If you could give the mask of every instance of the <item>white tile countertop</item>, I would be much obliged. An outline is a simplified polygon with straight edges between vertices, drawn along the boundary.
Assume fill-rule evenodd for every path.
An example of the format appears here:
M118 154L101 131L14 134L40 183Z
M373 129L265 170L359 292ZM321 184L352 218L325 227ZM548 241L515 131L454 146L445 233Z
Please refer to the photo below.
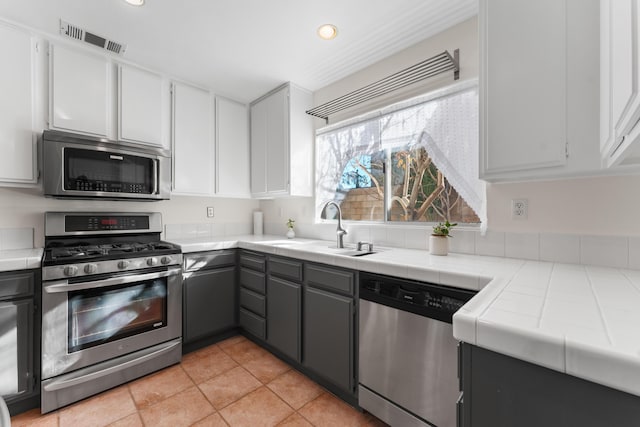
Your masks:
M39 269L41 265L43 250L42 248L38 248L34 249L27 249L5 250L0 250L0 272L12 271L13 270L35 269Z
M251 235L189 240L172 240L181 245L184 253L237 247L365 271L481 291L453 316L454 338L478 346L640 396L640 277L640 271L583 265L554 263L452 253L445 257L433 256L421 250L386 248L373 248L379 252L363 257L350 257L341 255L334 242L302 239L287 240L277 236L257 236Z

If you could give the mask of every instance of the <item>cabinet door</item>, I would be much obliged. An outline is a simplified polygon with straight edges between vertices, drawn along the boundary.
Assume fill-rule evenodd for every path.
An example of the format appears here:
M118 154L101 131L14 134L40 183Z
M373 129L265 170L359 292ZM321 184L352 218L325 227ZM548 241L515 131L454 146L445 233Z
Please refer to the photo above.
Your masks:
M286 87L267 97L267 126L266 133L267 143L266 147L267 175L267 193L271 194L276 193L284 193L288 192L289 176L289 124L288 95L289 91Z
M60 45L51 45L50 50L50 127L57 129L106 137L110 120L111 92L111 74L110 63L105 57L67 48Z
M611 105L616 137L620 137L628 133L638 120L640 113L640 100L638 96L639 73L638 56L638 36L637 32L638 18L638 1L632 0L616 0L610 2L610 35L611 61L612 65L611 76L612 103Z
M228 267L219 269L195 272L190 274L184 281L184 307L183 340L186 343L236 326L236 308L235 267Z
M499 177L500 173L566 165L567 121L567 5L565 0L543 0L539 1L517 0L482 0L480 7L481 70L481 115L480 119L481 139L481 175L485 178Z
M637 124L640 119L640 95L639 91L640 77L640 36L637 30L638 22L640 22L640 5L638 0L601 0L601 135L601 152L604 165L608 167L628 163L640 163L640 128Z
M8 26L0 25L0 49L3 53L5 60L0 68L0 123L0 148L3 154L0 158L0 181L7 183L35 183L37 179L36 154L36 136L33 130L34 92L33 72L34 68L34 43L30 34L24 31Z
M34 307L32 300L21 300L14 302L0 302L0 349L2 349L2 363L0 363L0 394L10 403L13 398L18 398L31 392L33 385L33 333L34 324L32 320Z
M216 157L217 161L216 168L216 194L224 196L239 197L250 197L249 175L250 177L249 156L248 115L247 107L243 104L216 96Z
M300 361L300 328L301 296L301 285L276 278L270 277L267 283L267 342L296 361Z
M307 367L349 393L354 393L354 303L353 299L309 287L306 287L304 293L304 312L303 333L304 339L303 364Z
M163 116L165 101L163 94L164 87L162 76L133 67L120 64L118 68L118 96L119 106L118 125L119 139L131 142L145 143L159 146L163 146L163 137L162 133L164 121Z
M212 101L208 91L175 82L173 89L173 194L209 195L213 194L213 178L214 152L211 137Z
M250 178L252 195L260 197L266 195L267 189L267 162L266 158L267 150L267 103L265 99L251 106L251 115L250 119L251 127L250 141L251 165L251 171Z

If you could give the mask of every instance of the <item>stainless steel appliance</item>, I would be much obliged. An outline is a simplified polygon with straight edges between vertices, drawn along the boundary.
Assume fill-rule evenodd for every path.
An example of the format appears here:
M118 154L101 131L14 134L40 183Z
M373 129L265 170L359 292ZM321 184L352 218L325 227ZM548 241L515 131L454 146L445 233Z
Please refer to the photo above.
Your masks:
M45 245L42 274L42 360L41 411L45 413L130 380L179 362L181 357L182 305L182 255L179 246L160 240L161 218L159 213L96 213L46 212L45 217Z
M359 347L359 406L393 426L411 427L418 426L456 427L456 401L459 395L457 375L457 341L453 338L452 315L476 293L471 291L365 273L360 274Z
M45 195L60 198L83 198L153 200L169 199L171 187L171 156L169 151L151 147L48 130L43 132L43 182Z

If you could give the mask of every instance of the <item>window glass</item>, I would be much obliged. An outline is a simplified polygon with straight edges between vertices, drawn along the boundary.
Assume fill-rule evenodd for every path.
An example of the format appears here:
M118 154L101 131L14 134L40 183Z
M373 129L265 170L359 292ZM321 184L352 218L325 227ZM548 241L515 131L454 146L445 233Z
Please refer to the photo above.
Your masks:
M460 223L480 223L478 212L484 202L484 185L477 177L478 130L477 125L477 90L474 88L395 110L361 122L356 122L321 133L316 137L316 217L320 219L334 219L337 213L335 209L322 210L327 201L335 201L341 208L344 220L384 222L438 222L447 220ZM469 196L472 203L467 203L464 196Z
M317 141L316 194L320 204L318 214L322 219L334 219L338 212L334 209L329 209L325 212L320 212L326 202L332 200L341 206L343 220L384 221L384 190L385 182L384 167L385 153L381 149L377 121L369 121L325 135L319 136Z

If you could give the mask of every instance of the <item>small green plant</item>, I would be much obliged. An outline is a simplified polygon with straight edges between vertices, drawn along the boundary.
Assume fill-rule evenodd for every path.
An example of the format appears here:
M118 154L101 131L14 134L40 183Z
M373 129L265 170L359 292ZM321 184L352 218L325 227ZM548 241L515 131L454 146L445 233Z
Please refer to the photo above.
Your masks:
M295 220L294 220L290 218L289 218L286 224L289 229L293 229L294 228Z
M448 220L443 223L438 223L437 225L433 226L433 235L438 236L452 237L450 234L451 228L457 226L457 223L450 223Z

